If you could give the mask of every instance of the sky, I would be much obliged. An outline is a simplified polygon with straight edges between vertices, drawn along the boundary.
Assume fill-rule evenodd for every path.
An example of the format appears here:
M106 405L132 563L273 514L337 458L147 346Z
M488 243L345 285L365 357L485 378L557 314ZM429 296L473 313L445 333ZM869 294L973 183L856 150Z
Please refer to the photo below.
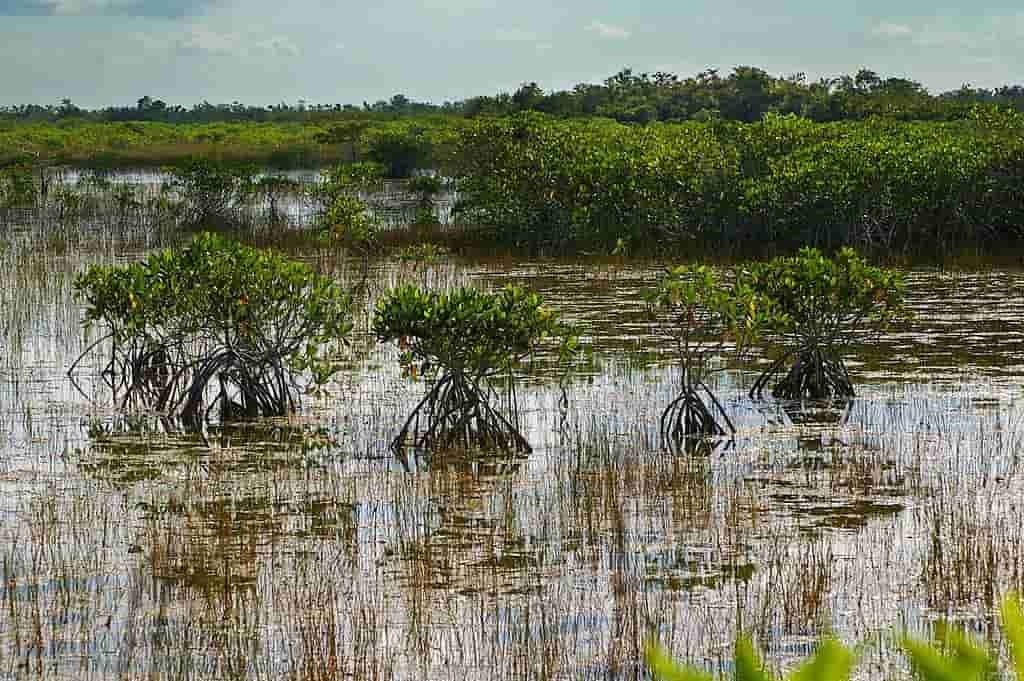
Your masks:
M547 90L600 81L624 67L691 75L710 67L728 71L737 64L759 66L776 76L804 72L813 79L870 68L884 75L913 78L937 93L968 83L979 88L1024 82L1024 9L1020 2L936 2L932 0L852 0L830 3L819 0L558 0L372 0L365 2L318 0L0 0L0 104L58 104L64 97L85 108L132 105L143 95L182 105L239 101L248 104L373 102L400 93L414 99L438 102L515 89L522 82L535 81Z

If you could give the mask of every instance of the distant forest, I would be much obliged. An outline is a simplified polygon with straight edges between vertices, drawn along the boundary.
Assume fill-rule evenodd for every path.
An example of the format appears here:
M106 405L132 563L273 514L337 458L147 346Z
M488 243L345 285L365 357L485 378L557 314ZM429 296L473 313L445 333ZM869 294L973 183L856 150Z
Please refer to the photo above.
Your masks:
M865 119L876 115L904 120L957 120L981 103L1024 110L1024 85L1007 85L993 90L965 87L933 95L918 82L899 77L885 77L865 68L855 74L810 81L802 73L778 78L757 67L741 66L724 76L714 69L685 78L669 73L636 73L627 68L597 84L581 83L569 90L545 91L534 82L523 83L516 91L440 104L417 102L401 94L374 103L352 104L280 104L264 106L201 103L188 108L143 95L134 106L84 110L68 99L50 106L28 105L0 107L0 120L38 122L76 119L103 122L146 121L188 123L256 121L319 121L352 117L388 118L423 115L500 116L531 110L561 117L605 117L628 123L720 119L747 122L759 121L766 113L794 114L819 122Z

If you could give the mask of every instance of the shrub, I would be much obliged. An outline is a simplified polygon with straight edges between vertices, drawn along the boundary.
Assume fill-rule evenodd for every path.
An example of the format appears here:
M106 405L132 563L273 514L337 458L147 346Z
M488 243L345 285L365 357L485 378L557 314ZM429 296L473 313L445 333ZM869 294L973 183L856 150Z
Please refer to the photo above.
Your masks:
M769 262L752 265L743 278L746 286L772 303L778 312L769 326L771 341L781 349L781 354L761 375L751 390L751 396L760 396L769 382L788 362L792 362L787 373L774 387L773 395L785 399L803 399L846 398L854 396L854 389L842 358L843 354L851 344L865 340L903 313L903 278L898 272L870 265L852 249L843 249L832 259L813 248L803 248L796 256L776 258Z
M331 242L349 249L358 255L368 256L376 244L378 225L361 195L378 187L384 169L377 163L356 163L339 166L327 172L316 193L323 207L319 219L322 236Z
M279 175L265 175L253 184L253 192L266 206L268 218L271 224L276 224L284 221L284 216L280 208L280 203L289 196L293 196L302 191L302 185L298 181Z
M396 258L402 263L411 264L414 270L432 266L439 263L450 255L449 251L445 246L432 243L419 243L407 247L403 249L396 254Z
M183 203L183 217L190 226L206 226L216 224L234 226L241 222L241 211L253 196L256 189L256 171L254 167L233 165L205 160L194 160L179 166L170 168L169 188L178 194Z
M37 189L32 166L28 164L16 164L0 168L0 208L7 207L22 207L35 205L37 197Z
M983 681L999 677L996 661L990 651L974 642L960 629L940 623L935 644L904 635L902 645L916 676L922 681ZM1009 660L1013 669L1013 678L1024 679L1024 616L1019 595L1011 594L1003 600L1001 610L1003 631L1009 647Z
M371 128L365 135L367 147L366 157L384 166L386 176L392 178L409 178L415 169L424 167L431 159L433 146L427 127L411 122L400 121L381 127Z
M673 267L663 274L656 287L646 297L652 318L662 332L673 340L676 361L680 364L682 385L679 394L665 409L659 422L663 446L678 447L686 438L724 435L725 431L714 414L720 415L730 433L736 432L724 409L706 382L715 367L713 361L727 353L739 357L749 352L761 329L771 319L771 306L742 281L735 278L728 285L722 282L714 270L705 265ZM712 409L704 401L701 392L711 400Z
M408 189L413 192L428 198L439 194L444 188L444 182L438 175L419 175L409 180Z
M732 223L738 189L738 155L698 125L634 127L607 121L557 121L535 113L503 119L478 120L456 131L452 167L461 195L477 221L497 227L504 240L519 244L615 243L618 238L688 238Z
M295 410L304 385L323 385L338 369L331 359L331 347L344 340L352 328L349 297L332 281L313 272L305 265L210 234L200 234L185 248L154 253L144 261L124 266L93 266L76 280L75 289L87 304L85 323L102 325L113 344L112 357L104 372L122 408L140 405L181 418L188 427L199 427L218 406L221 418L283 416ZM99 341L88 348L71 368L71 374L84 356L99 346Z
M412 376L441 374L405 422L391 447L398 453L409 445L418 450L437 450L455 446L496 448L505 451L530 451L530 446L518 429L513 370L526 358L534 354L545 340L561 336L564 348L572 345L572 337L538 295L510 285L493 294L462 287L447 293L428 292L409 285L391 291L377 303L372 330L380 342L397 341L402 350L401 363ZM499 383L504 383L511 412L508 418L494 407Z

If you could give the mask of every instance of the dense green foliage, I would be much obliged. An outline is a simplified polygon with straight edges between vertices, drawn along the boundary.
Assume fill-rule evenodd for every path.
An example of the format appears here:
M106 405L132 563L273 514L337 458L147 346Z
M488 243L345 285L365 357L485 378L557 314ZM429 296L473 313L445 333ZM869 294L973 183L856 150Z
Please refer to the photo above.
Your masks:
M192 157L226 161L246 158L272 163L302 148L310 165L332 160L372 159L386 176L407 176L417 169L433 169L457 182L459 222L489 226L505 244L624 247L664 242L718 241L738 246L770 243L786 248L808 244L834 250L845 245L899 252L927 250L937 253L962 247L1020 241L1024 233L1024 113L988 106L970 108L954 120L905 121L893 116L823 123L770 111L755 122L741 123L715 118L630 126L606 118L562 119L536 113L468 119L457 116L313 123L174 125L159 123L85 123L72 119L53 124L0 124L0 160L134 162L180 161ZM424 204L415 222L432 221L427 184L437 181L416 179Z
M919 82L899 77L884 77L865 68L854 74L808 82L802 73L779 78L753 66L738 66L725 77L713 68L683 79L672 73L636 73L626 68L599 83L582 83L567 91L544 92L535 82L525 83L514 93L468 99L461 108L466 115L506 115L526 111L535 111L563 117L600 116L631 123L647 123L655 121L722 120L753 122L770 113L795 114L816 121L859 120L874 116L882 116L904 120L952 120L963 117L973 105L994 104L1024 109L1024 87L1008 86L993 90L963 88L933 97Z
M384 166L386 176L393 178L409 178L415 169L426 167L432 162L432 153L433 143L427 126L413 122L402 121L385 126L371 128L365 135L366 157Z
M473 219L497 226L505 240L516 242L578 242L611 241L644 233L690 234L702 231L704 221L716 212L727 181L735 182L736 155L706 132L706 126L681 126L634 128L607 121L559 121L532 114L515 118L482 120L461 129L452 151L452 169Z
M775 77L754 66L738 66L725 76L712 68L685 78L668 72L638 73L626 68L598 83L580 83L570 89L545 92L536 82L524 82L516 91L440 104L414 101L402 94L360 106L348 104L277 103L271 106L202 103L187 108L147 96L139 98L134 105L87 112L66 99L60 105L0 107L0 120L57 121L73 119L113 122L139 121L181 123L298 121L307 122L334 122L341 128L354 121L430 115L506 115L530 110L561 116L603 116L626 122L645 123L657 120L706 120L714 118L751 122L768 113L792 113L820 121L865 118L876 114L905 119L948 120L960 117L974 104L996 104L1024 109L1024 87L1012 84L991 90L965 87L931 96L920 83L903 77L886 77L864 68L854 74L808 81L803 73Z
M76 118L63 119L56 122L0 123L0 165L19 159L30 158L66 163L109 166L128 165L176 164L197 158L229 162L257 162L278 167L309 167L362 158L378 159L392 166L395 174L407 173L411 165L428 164L436 132L458 127L462 118L447 116L403 120L373 119L358 122L355 132L342 125L330 121L301 123L285 121L279 122L193 123L172 124L148 121L122 123L89 121Z
M974 119L952 123L903 123L883 120L820 124L793 117L772 116L757 124L693 123L634 127L607 121L561 121L537 115L475 121L457 129L447 159L473 220L496 226L500 237L511 243L565 243L701 239L838 247L846 244L893 249L939 249L989 240L1019 239L1024 221L1024 114L980 112Z
M843 249L833 258L825 257L818 249L804 248L795 256L780 257L750 266L741 278L749 289L771 303L776 313L766 318L772 342L780 349L779 358L763 372L751 391L751 395L759 395L771 379L788 362L793 362L788 372L773 390L775 395L786 399L852 397L854 391L842 359L843 352L853 343L861 342L903 313L903 276L896 271L870 265L852 249Z
M681 389L678 395L663 412L660 423L662 444L677 449L688 437L725 435L725 431L715 416L716 412L721 416L730 432L736 431L726 413L706 382L714 367L713 362L727 353L737 358L745 354L755 343L762 327L772 321L772 307L743 280L735 277L728 283L722 282L715 270L703 265L671 267L660 279L657 285L646 297L652 316L662 333L672 340L681 372ZM705 404L701 392L710 398L714 411Z
M940 623L935 643L904 636L902 646L915 676L919 681L982 681L998 678L1024 679L1024 618L1019 597L1013 593L1004 599L1001 609L1003 633L1009 650L1010 674L1000 677L996 653L972 640L960 629ZM791 681L849 681L856 661L851 651L834 639L826 638L819 645L813 656L785 678ZM656 681L713 681L714 677L708 673L675 663L663 648L653 643L646 648L645 659ZM772 681L777 678L766 669L749 638L742 637L736 642L733 677L737 681Z
M304 376L316 386L325 383L338 368L332 360L332 348L346 337L352 328L349 297L336 284L303 265L267 251L250 248L211 234L200 234L185 248L156 252L143 261L123 266L93 266L76 280L75 288L86 304L86 324L100 324L113 344L113 356L104 373L122 406L143 406L180 418L190 427L200 426L215 407L220 407L221 418L285 415L296 410ZM217 390L209 389L216 379Z
M529 450L529 445L518 430L514 391L514 369L549 339L560 337L564 346L572 342L553 311L544 306L541 297L517 286L508 286L493 294L470 288L460 288L444 293L426 291L408 284L393 290L377 303L372 330L380 342L397 341L402 351L401 362L412 376L440 373L440 377L411 415L394 441L396 452L409 444L418 449L442 449L454 446L488 446L506 450ZM494 381L498 377L509 394L511 417L506 417L491 405L497 396Z
M346 155L347 150L317 143L315 136L323 128L290 122L274 123L242 123L174 124L151 122L110 123L88 121L72 118L53 123L43 122L0 124L0 162L25 154L59 162L105 165L156 164L174 163L197 157L225 161L258 161L281 166L315 165Z
M463 372L475 376L487 376L510 371L537 349L537 343L561 333L556 314L544 305L541 297L519 287L508 286L493 294L470 288L460 288L444 293L424 291L414 286L404 286L392 291L377 304L373 330L381 342L406 339L410 361L424 362L429 367Z

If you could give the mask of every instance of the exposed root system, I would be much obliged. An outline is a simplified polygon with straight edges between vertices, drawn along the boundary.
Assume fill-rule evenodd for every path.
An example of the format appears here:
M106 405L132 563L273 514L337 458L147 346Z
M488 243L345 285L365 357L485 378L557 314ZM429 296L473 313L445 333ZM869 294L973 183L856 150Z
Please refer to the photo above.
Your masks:
M183 344L161 345L132 340L124 346L114 346L102 376L113 391L115 399L121 409L144 408L160 413L177 416L188 429L199 429L214 413L223 421L244 418L286 416L296 409L296 395L298 388L291 373L282 358L272 353L257 354L243 350L224 350L194 359ZM83 357L96 346L98 342L83 353L68 372L70 376Z
M405 449L410 447L417 451L439 451L458 447L495 449L505 452L531 452L531 447L516 425L518 420L514 389L509 390L512 419L508 418L491 405L496 393L481 379L473 379L462 372L451 372L442 376L415 408L392 443L392 450L403 459Z
M685 443L689 440L713 438L734 434L735 428L721 404L703 381L684 380L684 387L675 399L663 411L660 422L660 433L663 446L673 451L686 450ZM709 397L713 410L709 408L701 396L701 391ZM725 427L716 419L715 412L720 415Z
M778 399L797 400L811 399L815 400L852 398L855 394L853 386L845 366L840 358L820 348L811 348L785 354L760 376L750 391L751 398L760 398L773 377L779 373L791 357L796 356L796 360L785 375L772 389L772 395Z

